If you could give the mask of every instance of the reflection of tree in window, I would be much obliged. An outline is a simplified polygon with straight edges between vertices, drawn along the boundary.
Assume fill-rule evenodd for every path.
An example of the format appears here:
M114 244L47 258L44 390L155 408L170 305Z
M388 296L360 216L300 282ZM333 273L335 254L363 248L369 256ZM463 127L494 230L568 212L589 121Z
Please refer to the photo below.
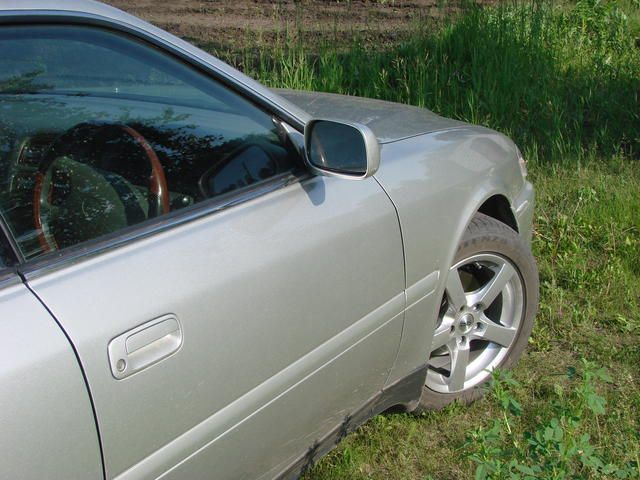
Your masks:
M54 88L52 85L41 83L36 83L36 78L44 73L44 70L36 70L19 75L16 75L0 81L0 93L5 94L17 94L34 93Z
M144 221L156 214L150 199L150 160L140 144L125 134L118 134L118 126L135 130L150 146L159 161L168 191L163 198L169 202L169 211L175 211L216 196L244 188L293 169L293 154L279 139L270 115L223 85L171 57L130 38L88 27L55 26L11 27L0 29L0 55L6 67L0 78L0 207L24 255L28 258L42 254L42 234L34 225L35 176L45 168L50 196L41 200L48 204L41 219L60 247L71 246ZM75 131L76 138L63 137L70 131Z

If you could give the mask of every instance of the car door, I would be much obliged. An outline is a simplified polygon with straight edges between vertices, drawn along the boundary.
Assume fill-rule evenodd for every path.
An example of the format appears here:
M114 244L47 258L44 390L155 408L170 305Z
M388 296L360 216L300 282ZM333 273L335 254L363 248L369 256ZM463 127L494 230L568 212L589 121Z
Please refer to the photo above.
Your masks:
M48 312L4 261L4 244L0 249L0 327L3 333L3 345L0 351L0 450L2 454L0 465L0 479L68 478L101 479L103 475L97 431L88 393L71 345Z
M7 136L4 155L11 159L11 188L2 195L2 209L24 260L22 271L30 287L55 317L77 349L94 400L107 478L249 478L273 475L297 458L383 387L396 354L402 328L404 275L401 238L394 208L375 180L351 181L309 175L269 112L257 107L232 88L141 40L92 26L58 25L0 27L0 53L13 77L4 83L0 119Z

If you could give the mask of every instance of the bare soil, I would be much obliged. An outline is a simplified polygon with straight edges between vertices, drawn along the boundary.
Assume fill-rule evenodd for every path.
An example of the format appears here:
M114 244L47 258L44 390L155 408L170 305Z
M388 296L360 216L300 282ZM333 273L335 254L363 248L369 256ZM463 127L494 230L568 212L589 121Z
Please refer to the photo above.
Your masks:
M418 23L434 24L443 18L455 14L461 1L425 0L400 1L388 0L369 1L309 0L286 1L248 0L225 1L219 0L105 0L109 3L211 51L230 51L257 41L270 42L287 31L289 39L299 36L313 44L325 38L346 42L356 37L381 46L399 41ZM477 0L477 3L489 3L493 0Z

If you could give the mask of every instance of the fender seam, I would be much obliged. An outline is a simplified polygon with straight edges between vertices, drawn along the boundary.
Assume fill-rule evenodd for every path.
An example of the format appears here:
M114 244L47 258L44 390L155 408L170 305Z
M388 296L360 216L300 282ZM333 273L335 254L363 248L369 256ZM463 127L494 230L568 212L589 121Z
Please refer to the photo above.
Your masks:
M405 329L406 313L408 300L407 299L407 268L405 246L404 236L402 226L398 209L395 203L381 182L373 175L372 177L380 187L389 200L394 209L399 230L401 245L403 264L404 288L403 286L404 303L402 323L402 329L395 356L383 385L386 387L390 379L399 356L403 338L406 334Z

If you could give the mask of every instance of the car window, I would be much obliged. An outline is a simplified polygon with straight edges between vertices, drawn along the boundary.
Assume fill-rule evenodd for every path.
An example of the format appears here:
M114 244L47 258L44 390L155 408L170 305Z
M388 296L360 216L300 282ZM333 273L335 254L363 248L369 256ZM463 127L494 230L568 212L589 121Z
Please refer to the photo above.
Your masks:
M0 55L3 67L0 73L0 209L26 259L31 258L116 232L121 229L257 183L292 170L297 161L270 115L227 87L157 48L120 34L92 27L53 25L9 26L0 28Z

